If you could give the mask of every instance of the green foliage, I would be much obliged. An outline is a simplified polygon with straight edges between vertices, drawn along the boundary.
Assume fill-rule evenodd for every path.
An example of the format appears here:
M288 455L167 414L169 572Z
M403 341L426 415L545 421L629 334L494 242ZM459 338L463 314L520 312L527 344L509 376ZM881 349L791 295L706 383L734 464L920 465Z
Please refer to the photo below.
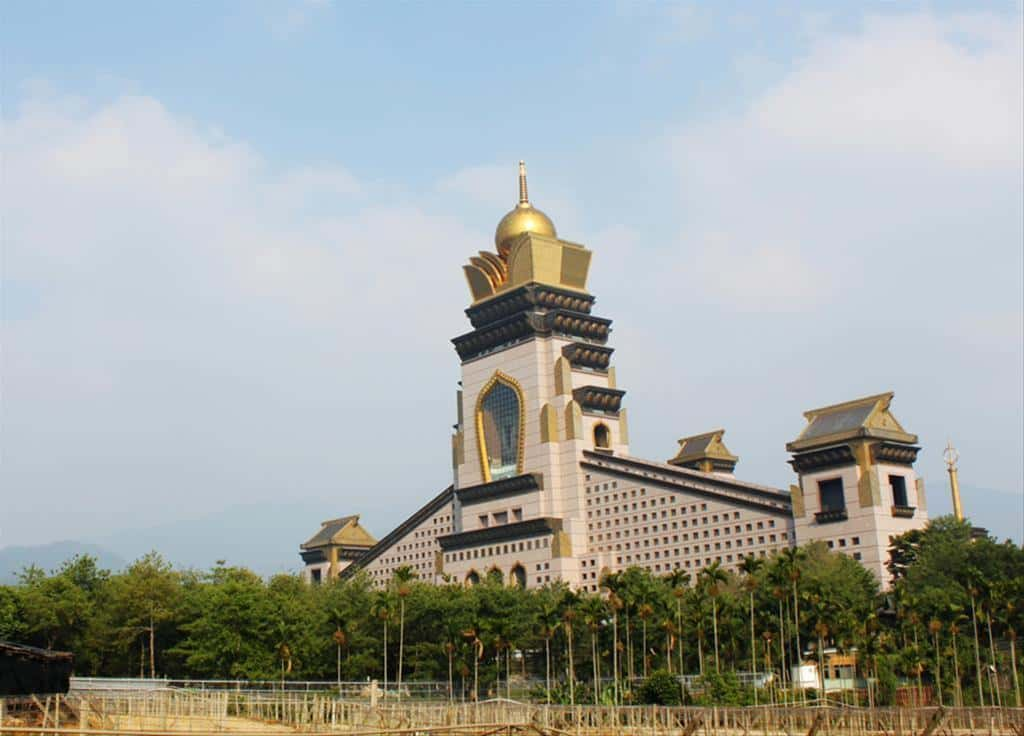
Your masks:
M664 670L656 670L642 684L637 693L638 702L642 704L665 705L679 705L681 701L681 690L679 681L670 673Z
M1018 547L988 539L970 540L970 527L944 516L921 531L893 540L900 574L893 588L882 596L873 577L853 559L817 543L772 557L744 560L738 574L711 564L693 578L678 570L663 577L635 567L603 578L601 592L571 591L560 582L524 591L487 578L476 586L425 584L406 569L378 591L364 575L312 587L291 574L264 579L245 569L220 564L208 571L177 570L153 552L115 574L98 569L93 558L77 557L53 572L27 568L16 585L0 587L0 637L75 652L78 674L222 678L348 680L383 679L386 654L388 683L396 680L401 645L404 680L450 681L457 698L506 694L510 677L518 688L525 676L540 701L594 703L596 676L606 683L617 673L621 702L679 702L678 674L704 675L693 691L700 703L737 704L753 701L734 673L752 667L780 674L798 659L797 639L802 649L833 648L856 656L859 678L873 678L876 703L892 703L897 687L932 684L939 668L947 706L958 690L967 704L979 702L976 674L992 662L1009 682L1009 639L1024 629L1024 552ZM598 702L613 703L616 689L603 684L595 695ZM950 661L956 652L959 682ZM985 702L993 697L985 681Z
M736 674L732 671L719 673L709 672L699 679L701 692L697 698L697 703L704 705L744 705L752 703L752 695L750 691L742 686Z

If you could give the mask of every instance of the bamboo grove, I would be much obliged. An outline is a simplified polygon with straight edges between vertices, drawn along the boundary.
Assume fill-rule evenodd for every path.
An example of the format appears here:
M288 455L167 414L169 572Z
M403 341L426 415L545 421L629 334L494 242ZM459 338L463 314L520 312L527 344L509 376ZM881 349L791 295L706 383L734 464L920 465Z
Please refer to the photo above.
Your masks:
M736 703L784 696L790 666L802 660L823 663L824 652L854 653L858 677L872 681L869 696L880 705L892 701L897 686L926 689L944 705L1021 705L1021 689L1016 637L1024 623L1024 550L989 538L972 539L970 525L942 516L924 529L895 539L890 551L895 583L885 594L861 564L818 543L765 558L746 558L738 575L711 564L694 575L679 570L660 578L636 567L604 578L600 594L578 593L558 584L528 591L489 580L470 588L452 581L439 585L422 583L403 569L385 590L375 590L364 576L314 587L289 574L264 579L245 569L220 564L208 571L176 570L153 552L118 573L100 570L92 557L76 557L51 574L34 567L24 571L17 585L0 587L0 638L75 652L77 674L182 678L383 681L398 689L413 681L445 682L454 698L511 695L513 686L534 683L534 697L561 702L609 704L653 699L638 684L680 674L703 676L705 699ZM771 693L738 686L736 673L776 672Z

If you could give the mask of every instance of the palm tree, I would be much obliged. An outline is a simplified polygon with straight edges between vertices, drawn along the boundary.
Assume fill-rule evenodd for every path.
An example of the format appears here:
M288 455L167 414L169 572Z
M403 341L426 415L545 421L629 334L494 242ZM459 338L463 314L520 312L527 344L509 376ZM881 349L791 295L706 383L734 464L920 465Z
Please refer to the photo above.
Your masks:
M949 623L949 630L951 635L955 682L954 698L956 707L963 707L963 702L961 678L959 669L958 654L958 642L957 637L960 632L958 621L964 618L962 615L957 615L953 622Z
M546 702L550 704L552 684L551 679L551 657L550 644L557 630L559 623L557 604L551 599L549 595L545 594L541 601L539 616L539 632L545 643L545 682Z
M761 635L764 642L765 660L766 673L771 677L772 671L771 652L772 632L765 629ZM771 702L774 704L774 677L769 683L769 694Z
M819 698L823 703L825 698L825 680L824 657L824 638L829 634L829 627L822 616L816 623L814 629L817 636L818 644L819 674L820 688L821 686Z
M775 586L772 594L776 599L778 603L779 629L780 677L782 685L785 686L786 678L786 666L785 647L784 643L785 637L785 618L783 612L783 600L785 596L785 592L781 587Z
M347 643L347 638L345 633L339 624L333 635L333 640L336 642L337 652L336 673L337 677L337 684L340 695L341 687L341 654L343 646Z
M642 603L637 612L637 616L641 619L642 625L642 652L643 675L646 679L648 675L648 663L647 638L647 620L653 615L654 609L649 603Z
M620 704L619 691L619 653L618 624L618 612L623 608L624 604L621 598L616 594L615 590L610 588L608 598L608 604L612 612L613 641L612 646L613 688L613 700L616 705Z
M400 630L399 653L397 676L398 699L401 701L403 672L405 601L411 591L409 583L417 577L411 566L401 566L394 571L392 581L399 599L400 611Z
M754 704L757 705L757 673L755 628L754 613L754 593L758 586L758 582L755 575L762 565L762 561L751 554L745 557L739 566L744 575L744 584L749 596L749 605L751 653L751 669L754 679Z
M384 696L387 697L388 685L388 624L391 614L388 598L386 593L382 592L378 594L372 613L381 623L383 630L383 684Z
M780 555L783 566L792 587L792 597L794 609L794 628L796 640L797 656L799 662L802 658L802 651L800 639L800 627L798 593L798 583L801 574L799 564L806 556L804 551L797 547L784 549Z
M478 702L479 691L478 687L479 681L479 661L482 657L484 648L483 643L479 637L476 628L469 628L463 632L463 636L470 645L471 652L473 659L473 689L472 698L473 702Z
M976 667L977 682L979 699L979 703L983 708L985 704L983 689L983 675L981 666L979 637L978 633L976 600L979 594L978 588L972 583L968 589L971 602L972 618Z
M933 619L928 623L928 631L932 634L935 660L935 684L939 702L939 707L943 706L942 681L941 680L939 634L943 628L941 620Z
M598 649L598 636L601 624L605 617L606 613L604 602L601 598L595 595L586 597L583 601L583 607L584 621L590 633L594 701L595 705L599 705L600 685L600 661Z
M678 671L681 676L685 674L685 670L683 657L682 620L682 600L691 578L690 573L678 569L673 571L666 577L672 589L672 594L675 599L676 605L676 619L675 623L677 632L679 638L678 642L679 650L678 658L679 664ZM680 681L682 688L682 678Z
M728 580L728 575L717 561L704 568L698 576L711 600L712 606L713 635L716 673L720 671L720 662L717 609L717 599L721 591L721 585Z
M990 589L982 603L982 608L984 619L986 623L989 645L989 651L991 663L990 668L990 702L1001 708L1002 706L1001 693L998 684L998 679L997 660L992 629L993 607L994 604L993 595L994 590Z
M1016 661L1016 653L1015 644L1017 636L1016 629L1012 626L1008 625L1006 628L1006 635L1010 645L1011 662L1013 678L1016 707L1021 708L1021 694L1018 671Z
M448 664L448 681L449 699L450 701L454 700L453 681L453 658L456 647L452 641L447 641L444 648L447 656Z
M665 639L665 659L667 671L671 674L673 666L672 663L672 653L676 645L676 640L678 632L675 625L671 619L667 617L661 620L660 627L664 631Z
M570 705L575 706L575 677L573 643L573 627L576 617L576 613L573 606L576 602L576 596L572 593L567 593L565 599L566 606L563 612L563 622L567 640L568 668L570 701Z

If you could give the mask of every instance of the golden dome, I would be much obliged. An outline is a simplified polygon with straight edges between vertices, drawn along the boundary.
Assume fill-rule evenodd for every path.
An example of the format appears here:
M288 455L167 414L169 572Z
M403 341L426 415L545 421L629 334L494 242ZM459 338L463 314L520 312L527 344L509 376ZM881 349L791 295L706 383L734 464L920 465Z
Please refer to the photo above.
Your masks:
M556 238L556 230L554 224L546 214L532 206L528 200L526 180L526 170L524 162L519 161L519 202L516 207L506 214L498 224L495 235L495 244L500 255L507 257L511 241L523 233L531 232Z

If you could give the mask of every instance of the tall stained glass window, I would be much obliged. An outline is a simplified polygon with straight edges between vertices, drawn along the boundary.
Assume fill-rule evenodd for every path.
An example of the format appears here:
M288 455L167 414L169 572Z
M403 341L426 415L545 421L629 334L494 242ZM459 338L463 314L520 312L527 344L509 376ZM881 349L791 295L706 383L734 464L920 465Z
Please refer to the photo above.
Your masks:
M504 382L498 381L488 391L481 402L480 415L481 437L483 454L491 481L516 475L518 471L519 437L521 406L517 392Z

